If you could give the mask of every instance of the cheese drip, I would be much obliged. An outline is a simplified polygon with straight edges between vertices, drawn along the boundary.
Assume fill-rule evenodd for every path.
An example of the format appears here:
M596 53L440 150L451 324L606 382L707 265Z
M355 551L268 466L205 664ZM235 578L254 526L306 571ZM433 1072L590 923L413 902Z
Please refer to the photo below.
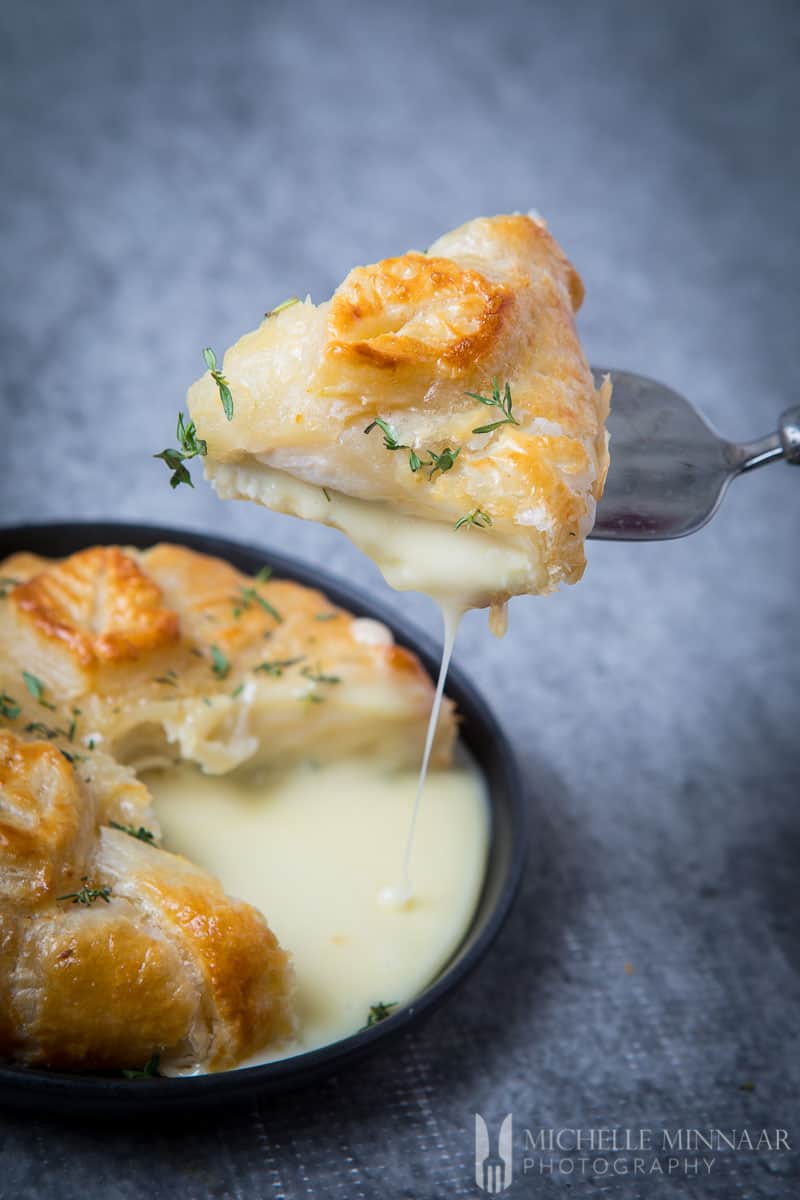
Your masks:
M379 895L380 903L393 907L403 907L412 899L411 861L421 800L427 778L430 757L438 723L445 683L458 629L464 610L452 605L442 608L444 624L444 639L442 657L434 699L428 725L425 745L405 847L400 885L383 887Z

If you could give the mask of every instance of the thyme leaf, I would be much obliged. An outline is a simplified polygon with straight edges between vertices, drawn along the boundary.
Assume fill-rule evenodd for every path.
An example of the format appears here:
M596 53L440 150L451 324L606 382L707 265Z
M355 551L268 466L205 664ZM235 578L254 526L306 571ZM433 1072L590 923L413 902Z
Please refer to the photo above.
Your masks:
M383 434L384 446L389 451L405 450L409 451L409 467L413 474L423 467L431 467L428 477L430 481L437 471L444 473L452 468L461 448L444 447L442 451L437 453L429 449L427 452L430 457L428 461L424 460L413 447L399 442L396 431L390 423L382 418L378 417L365 428L364 433L368 435L376 427L380 429Z
M300 302L299 297L295 296L289 298L265 313L265 318L269 318L275 316L296 304Z
M131 1080L157 1077L159 1074L160 1058L160 1054L154 1054L144 1065L142 1069L123 1069L122 1073L124 1077Z
M362 1029L367 1029L373 1027L390 1016L392 1012L397 1006L397 1002L379 1002L370 1006L368 1017L366 1022Z
M0 693L0 716L11 721L20 715L21 707L11 695L4 691Z
M431 463L425 464L431 467L428 477L430 481L437 471L444 473L452 469L459 454L461 447L453 449L449 447L445 447L439 454L429 449L428 453L431 459Z
M455 523L454 527L456 530L463 527L475 526L479 528L485 528L492 525L492 519L488 514L477 508L464 515Z
M217 385L223 409L227 420L231 421L234 414L234 406L229 384L222 372L218 367L216 356L212 348L209 346L204 348L203 353L204 360L213 380Z
M75 892L56 897L57 901L69 900L74 904L88 906L94 903L98 898L110 904L111 888L107 886L96 887L88 886L88 876L81 876L81 882L83 886Z
M222 651L215 644L210 647L212 662L212 668L215 674L218 678L223 679L227 676L230 670L230 662Z
M472 434L487 434L506 424L520 425L512 411L513 406L510 385L506 380L502 396L496 376L492 381L492 395L488 397L478 393L466 392L467 396L487 406L499 408L503 414L502 418L496 421L473 429Z
M341 676L323 674L318 668L315 672L310 666L306 666L301 670L301 674L305 677L314 682L319 683L336 684L341 682Z
M163 460L171 471L170 486L174 489L182 483L194 487L189 469L185 465L186 461L197 456L207 456L207 442L197 437L196 427L194 421L185 419L183 413L179 412L177 421L176 436L180 448L168 448L152 457Z
M26 688L33 698L45 707L54 710L55 706L49 702L44 697L45 689L45 685L38 677L27 671L22 671L22 675Z
M243 610L249 609L254 602L267 612L278 623L282 623L283 618L279 611L253 586L243 586L240 590L240 594L234 601L234 617L238 618Z
M155 842L155 834L151 831L142 826L136 827L129 825L122 824L114 820L109 821L110 826L148 844L153 845Z
M282 676L284 670L302 661L304 656L281 660L265 661L255 667L254 671L259 672L263 672L271 676L276 677Z

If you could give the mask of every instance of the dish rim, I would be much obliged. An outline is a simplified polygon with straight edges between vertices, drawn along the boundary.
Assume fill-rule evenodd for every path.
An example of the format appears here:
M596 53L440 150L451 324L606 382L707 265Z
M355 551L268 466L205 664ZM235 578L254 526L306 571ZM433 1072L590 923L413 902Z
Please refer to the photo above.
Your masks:
M72 1073L19 1065L0 1060L0 1100L21 1107L114 1115L123 1112L207 1106L270 1091L289 1090L330 1074L395 1037L438 1007L480 963L506 920L519 885L526 854L527 824L523 779L515 753L484 698L460 667L450 664L446 691L456 702L468 748L484 773L491 776L492 789L488 789L491 821L487 864L481 892L470 922L445 965L416 998L379 1023L324 1046L269 1063L192 1076L130 1080L113 1076ZM143 548L164 541L185 545L196 551L222 558L240 569L253 571L266 561L277 576L322 590L330 600L358 616L367 616L387 624L398 641L418 655L428 673L435 679L440 657L440 646L384 601L308 562L262 546L196 530L134 522L83 519L0 526L0 559L21 550L53 557L63 556L92 545L113 544ZM498 838L497 811L501 802L506 810L506 854L498 866L492 866ZM500 872L493 899L487 899L493 869ZM470 938L487 904L482 926L470 945Z

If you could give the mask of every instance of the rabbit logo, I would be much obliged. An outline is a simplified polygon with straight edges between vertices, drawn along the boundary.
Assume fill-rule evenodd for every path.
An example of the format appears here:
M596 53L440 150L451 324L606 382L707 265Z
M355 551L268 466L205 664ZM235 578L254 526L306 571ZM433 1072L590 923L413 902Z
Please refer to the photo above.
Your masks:
M475 1117L475 1179L477 1186L490 1195L497 1195L510 1187L512 1180L513 1114L507 1114L500 1127L497 1142L497 1154L491 1153L489 1130L483 1117L476 1112Z

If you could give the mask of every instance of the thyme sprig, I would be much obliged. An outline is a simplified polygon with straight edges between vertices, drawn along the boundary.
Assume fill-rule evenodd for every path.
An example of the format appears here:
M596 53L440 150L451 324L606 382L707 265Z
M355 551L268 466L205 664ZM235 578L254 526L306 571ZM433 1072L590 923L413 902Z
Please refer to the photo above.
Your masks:
M224 679L229 673L231 665L228 659L215 643L210 648L212 663L212 670L219 679Z
M279 304L274 308L265 312L265 318L270 318L277 315L282 312L300 302L299 296L292 296Z
M0 692L0 716L9 720L14 720L20 715L21 707L13 697L4 691Z
M125 833L139 840L151 845L155 844L155 833L142 826L137 827L120 823L112 819L109 822L110 826L117 830Z
M305 656L300 656L281 660L265 661L252 668L257 672L263 672L274 677L281 677L284 671L290 667L302 661Z
M446 445L439 453L428 449L429 460L422 459L417 451L407 444L399 443L395 429L385 419L378 417L365 428L364 433L368 435L376 426L382 431L385 449L392 451L409 450L409 467L413 474L424 467L431 468L427 477L430 481L437 471L444 473L452 468L460 452L461 447L452 448Z
M336 675L330 675L322 673L318 666L316 670L307 665L300 671L303 676L316 683L336 684L341 682L341 677Z
M242 586L233 601L234 606L233 615L235 619L239 619L243 610L249 609L254 603L258 605L271 616L278 623L283 623L283 615L253 586ZM272 574L272 568L265 564L254 577L254 584L268 581Z
M407 445L401 444L397 439L397 434L393 427L384 418L376 417L364 430L365 435L370 434L375 427L379 428L383 434L384 443L386 450L395 451L402 449L410 449Z
M33 698L41 705L51 710L55 710L55 705L45 699L45 685L38 677L27 671L22 671L23 680L28 691Z
M473 429L472 434L487 434L506 424L520 425L518 420L513 416L513 406L510 385L506 380L502 396L496 376L492 380L492 395L488 397L478 393L466 392L465 394L486 406L499 408L502 412L504 417L496 421Z
M173 474L170 479L170 486L174 489L182 483L194 487L191 475L184 462L198 456L207 456L207 442L197 437L195 421L185 419L183 412L178 413L176 435L179 448L168 448L153 456L164 461Z
M428 451L431 461L425 465L432 467L427 478L431 480L437 471L443 473L449 471L454 465L456 459L460 453L461 447L453 449L449 447L444 447L442 451L438 454L429 449Z
M488 513L476 508L469 513L465 514L455 523L454 527L456 530L462 527L474 526L480 528L485 528L492 525L492 519Z
M131 1069L123 1069L122 1073L124 1077L130 1080L142 1079L155 1077L159 1076L160 1054L155 1054L144 1064L143 1068Z
M110 904L111 888L107 886L93 887L88 885L88 876L81 876L82 887L78 891L57 897L57 901L64 901L69 900L74 904L89 906L99 899Z
M234 405L229 383L218 366L216 355L211 347L207 346L203 350L203 358L214 382L218 387L221 403L227 420L231 421L234 414Z
M406 444L399 443L396 431L385 419L378 417L363 430L366 436L375 428L379 428L383 434L384 445L386 449L392 451L409 450L409 469L415 474L424 464L417 453L413 448Z
M392 1012L397 1006L397 1002L379 1002L370 1006L368 1017L363 1029L367 1029L373 1027L390 1016Z
M25 732L35 733L49 740L53 740L62 736L67 736L66 731L56 727L51 727L40 721L34 721L26 724L24 728Z

